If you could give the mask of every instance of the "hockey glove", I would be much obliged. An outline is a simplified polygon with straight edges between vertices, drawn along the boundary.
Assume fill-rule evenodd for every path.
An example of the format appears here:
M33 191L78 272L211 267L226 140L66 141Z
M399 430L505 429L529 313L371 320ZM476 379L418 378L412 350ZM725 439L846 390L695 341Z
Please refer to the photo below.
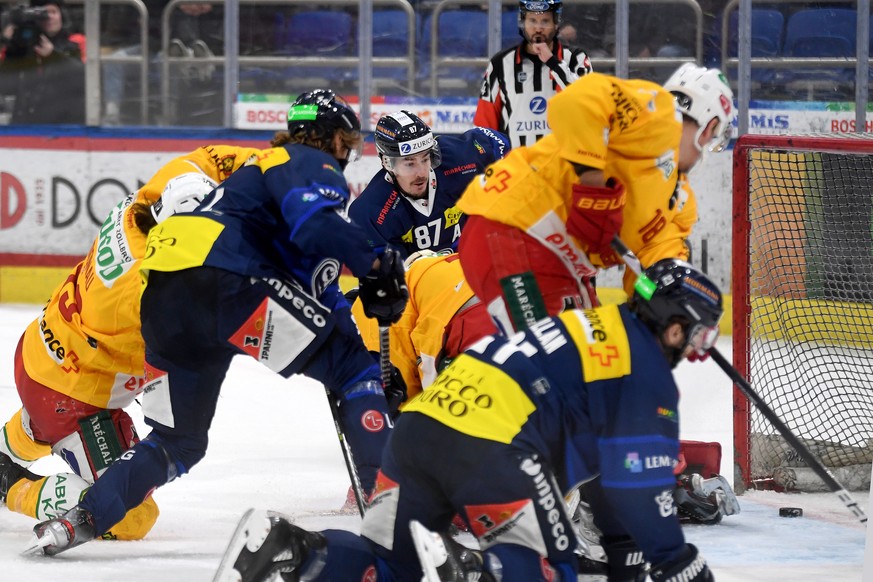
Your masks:
M652 567L649 575L654 582L714 582L714 577L708 567L704 558L700 556L696 547L692 544L686 544L685 548L681 551L676 559Z
M567 231L581 242L590 253L603 255L606 260L617 259L610 247L611 240L620 232L623 221L623 210L626 198L624 186L611 178L606 186L600 187L574 184L572 190L572 205L569 211L567 221ZM619 264L617 260L611 264Z
M384 387L384 391L388 406L389 415L394 419L399 415L399 408L402 403L406 401L408 397L407 390L407 386L398 368L393 365L390 379L388 385Z
M360 291L359 296L365 315L371 318L375 318L380 326L387 326L399 320L405 308L409 295L406 283L402 257L397 249L388 246L381 255L379 267L360 280Z

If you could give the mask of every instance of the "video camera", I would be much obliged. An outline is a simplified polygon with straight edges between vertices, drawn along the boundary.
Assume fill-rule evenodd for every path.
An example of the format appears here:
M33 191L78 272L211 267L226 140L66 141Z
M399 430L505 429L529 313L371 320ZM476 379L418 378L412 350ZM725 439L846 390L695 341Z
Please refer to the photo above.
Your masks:
M12 38L8 42L7 51L18 54L23 54L39 43L40 37L43 32L42 26L49 18L48 11L43 7L31 7L24 5L20 5L13 8L9 13L8 20L15 28Z

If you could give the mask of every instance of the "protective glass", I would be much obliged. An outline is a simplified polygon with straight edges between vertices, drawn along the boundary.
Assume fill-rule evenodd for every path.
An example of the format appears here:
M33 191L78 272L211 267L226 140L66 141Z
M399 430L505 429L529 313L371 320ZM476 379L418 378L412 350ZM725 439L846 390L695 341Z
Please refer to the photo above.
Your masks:
M700 324L696 324L689 332L688 343L698 355L702 356L706 354L710 348L714 347L719 335L719 326L717 325L710 327Z

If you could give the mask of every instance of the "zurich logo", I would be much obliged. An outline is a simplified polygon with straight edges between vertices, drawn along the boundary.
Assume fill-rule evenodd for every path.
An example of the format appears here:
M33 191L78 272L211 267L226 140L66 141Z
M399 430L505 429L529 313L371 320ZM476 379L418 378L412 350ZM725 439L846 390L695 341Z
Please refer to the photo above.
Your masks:
M542 97L538 96L531 99L529 106L531 112L535 114L541 114L545 112L546 108L546 99Z
M400 147L400 151L401 155L405 155L409 154L411 150L411 146L408 144L401 144Z

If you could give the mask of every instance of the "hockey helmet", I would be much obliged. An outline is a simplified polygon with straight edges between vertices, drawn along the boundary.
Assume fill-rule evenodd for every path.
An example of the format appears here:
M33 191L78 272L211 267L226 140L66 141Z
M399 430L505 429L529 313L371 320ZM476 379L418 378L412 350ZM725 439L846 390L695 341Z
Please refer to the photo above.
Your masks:
M340 129L353 133L361 134L361 127L359 119L348 103L329 89L318 89L299 95L289 109L287 116L288 131L292 135L302 132L309 134L326 144L332 139L335 132ZM359 159L361 154L361 150L359 146L355 151L350 151L345 163Z
M556 27L560 26L562 14L562 0L519 0L519 9L518 20L519 34L526 39L524 32L524 26L525 14L529 12L537 13L552 12L554 15L554 19Z
M193 211L200 203L218 184L209 177L199 172L187 172L179 175L169 180L163 189L160 199L150 206L150 210L156 222L161 223L169 217L177 213Z
M689 263L676 259L663 259L650 266L637 281L629 306L649 328L659 336L673 322L684 323L685 344L677 351L675 365L687 346L691 345L698 355L702 355L714 345L719 333L719 324L723 311L722 295L717 286L705 275Z
M430 127L416 115L406 110L402 110L384 116L378 121L375 131L375 141L377 150L381 157L387 158L387 169L391 170L395 159L430 151L431 168L436 168L441 162L441 154L439 145Z
M718 123L713 133L713 140L708 146L709 151L720 152L726 148L730 140L736 115L736 111L733 102L733 93L726 78L719 69L700 67L693 63L685 63L677 69L664 85L665 89L673 94L680 111L697 122L699 126L695 141L696 148L703 150L699 143L701 135L712 118L718 118Z

